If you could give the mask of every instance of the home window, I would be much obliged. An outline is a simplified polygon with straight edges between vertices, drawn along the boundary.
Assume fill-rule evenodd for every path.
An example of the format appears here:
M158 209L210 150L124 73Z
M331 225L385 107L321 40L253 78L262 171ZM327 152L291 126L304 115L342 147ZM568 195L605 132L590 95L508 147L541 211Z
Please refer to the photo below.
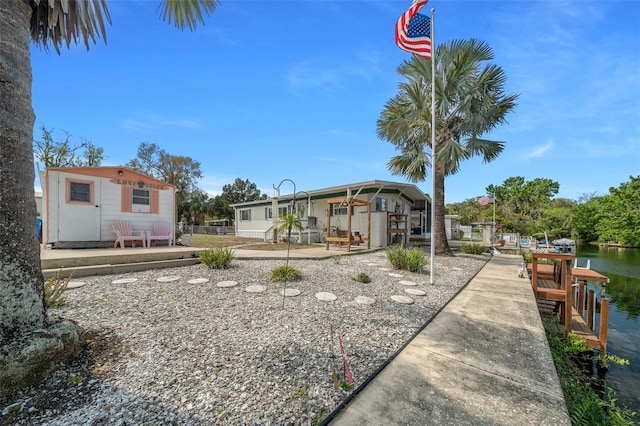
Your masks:
M380 197L376 197L375 200L375 204L374 211L387 211L388 204L388 200L385 198Z
M283 217L281 216L285 215L289 213L289 208L288 206L286 207L279 207L278 210L278 217Z
M132 188L132 212L141 212L146 213L150 212L150 189L144 189Z
M250 209L240 210L240 220L243 221L250 221L251 219L251 211Z
M343 207L342 204L333 204L332 207L332 216L341 215L346 215L347 213L347 206Z
M265 207L265 220L269 220L273 219L273 211L272 207Z

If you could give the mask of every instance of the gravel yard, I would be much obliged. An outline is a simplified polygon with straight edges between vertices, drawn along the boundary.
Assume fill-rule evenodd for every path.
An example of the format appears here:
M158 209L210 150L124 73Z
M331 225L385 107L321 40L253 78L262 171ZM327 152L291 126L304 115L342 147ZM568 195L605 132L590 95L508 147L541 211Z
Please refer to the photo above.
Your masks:
M318 424L369 377L446 304L486 263L487 256L460 255L436 258L436 285L428 285L429 275L390 270L384 251L318 260L291 259L288 264L303 272L300 280L286 283L289 290L300 290L300 296L282 297L284 283L268 281L269 271L286 260L235 260L228 270L212 270L203 265L120 274L78 278L86 285L67 291L67 303L52 315L72 319L82 328L88 344L80 359L58 371L43 383L23 391L0 404L0 424L27 425L162 425L297 425ZM344 370L339 343L342 342L353 381L350 385ZM401 304L390 299L392 295L410 297L412 304ZM372 282L360 283L353 279L360 273L367 273ZM318 299L320 291L337 296L333 302ZM419 290L426 295L408 294L405 289ZM338 391L334 385L334 371L338 381ZM360 303L373 298L374 304Z

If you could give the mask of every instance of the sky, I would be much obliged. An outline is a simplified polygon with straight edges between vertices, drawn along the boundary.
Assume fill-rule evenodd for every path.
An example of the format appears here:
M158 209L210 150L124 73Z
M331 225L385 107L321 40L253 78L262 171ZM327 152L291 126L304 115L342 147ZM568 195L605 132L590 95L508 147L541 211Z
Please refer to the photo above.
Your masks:
M396 20L411 5L411 0L315 0L275 1L224 0L195 32L181 31L159 18L159 0L106 0L113 24L107 27L107 44L100 40L87 51L82 43L63 50L61 54L32 45L33 105L35 114L34 139L41 140L41 125L54 130L54 140L64 140L64 131L71 133L71 144L78 144L83 137L105 150L102 166L119 166L136 157L140 142L155 143L170 154L188 156L200 162L203 176L197 185L214 197L237 178L248 179L270 197L283 178L294 181L298 192L372 180L407 181L388 172L387 163L397 153L392 144L376 137L376 123L387 101L394 97L402 80L396 68L411 55L395 46L394 29ZM488 164L475 157L462 163L459 173L445 179L445 203L450 204L485 195L487 185L500 185L509 177L544 178L560 183L558 197L576 200L585 194L600 195L640 174L640 1L583 1L430 0L421 12L435 8L435 45L458 39L481 39L495 51L493 63L503 68L507 76L505 92L519 94L518 104L505 123L484 137L506 143L499 158ZM416 184L424 193L431 194L431 170L424 181ZM282 195L294 192L287 180L281 187Z

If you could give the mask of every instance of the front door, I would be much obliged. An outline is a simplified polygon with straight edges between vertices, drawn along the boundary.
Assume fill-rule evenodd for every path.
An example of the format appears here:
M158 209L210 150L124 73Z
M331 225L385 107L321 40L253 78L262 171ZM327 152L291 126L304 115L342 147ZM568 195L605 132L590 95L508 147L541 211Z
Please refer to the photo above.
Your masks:
M100 195L100 180L87 180L71 178L66 178L64 184L64 190L59 191L58 214L59 221L58 228L58 241L100 241L101 237L100 220L100 204L101 200Z

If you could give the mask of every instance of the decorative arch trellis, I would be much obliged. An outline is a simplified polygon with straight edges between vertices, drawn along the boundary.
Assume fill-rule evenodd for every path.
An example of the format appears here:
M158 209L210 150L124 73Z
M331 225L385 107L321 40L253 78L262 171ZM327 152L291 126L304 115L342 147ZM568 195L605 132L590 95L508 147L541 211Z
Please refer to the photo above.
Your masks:
M367 242L367 248L370 249L371 217L371 204L372 203L355 198L349 197L342 197L338 198L331 198L327 200L327 218L326 225L327 229L326 246L327 251L329 248L330 242L335 242L347 245L347 251L350 251L351 245L354 245L354 238L351 231L352 219L352 212L354 207L367 207L367 232L366 237L362 238ZM331 213L334 205L337 204L347 208L347 225L346 236L336 236L330 235L331 223Z

